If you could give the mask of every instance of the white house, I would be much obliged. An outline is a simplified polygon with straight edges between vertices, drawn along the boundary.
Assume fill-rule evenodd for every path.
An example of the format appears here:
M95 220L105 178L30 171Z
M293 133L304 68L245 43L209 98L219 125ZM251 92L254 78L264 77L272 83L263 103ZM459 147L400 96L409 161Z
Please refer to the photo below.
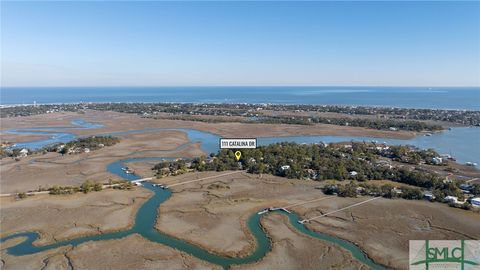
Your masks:
M445 202L451 202L456 203L458 202L458 198L454 196L446 196L444 199Z
M426 198L428 200L434 200L435 198L435 196L430 192L426 192L423 194L424 198Z
M56 150L58 151L56 152L60 152L65 148L65 144L62 144L58 146Z
M19 156L22 157L26 157L27 156L29 151L27 150L29 149L25 149L25 148L21 150L20 149Z
M284 165L282 166L281 167L282 172L283 171L288 170L290 169L290 165Z
M349 174L351 177L354 177L358 175L359 174L355 171L350 171Z
M396 187L395 186L392 190L392 192L393 192L398 195L402 194L404 192L402 190Z
M472 198L471 200L471 204L472 206L477 208L480 207L480 197L475 197L477 198Z
M442 164L443 160L441 157L433 157L432 160L433 163L437 165L438 165Z

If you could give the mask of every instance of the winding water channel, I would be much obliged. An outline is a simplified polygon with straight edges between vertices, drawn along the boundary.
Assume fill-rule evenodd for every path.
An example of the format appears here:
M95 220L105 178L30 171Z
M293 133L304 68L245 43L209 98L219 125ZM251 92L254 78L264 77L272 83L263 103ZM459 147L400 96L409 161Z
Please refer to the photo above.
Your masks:
M117 239L136 233L151 241L163 244L194 256L202 260L227 268L231 265L254 263L262 258L273 248L267 234L260 225L261 216L254 212L248 219L248 227L256 242L255 249L246 257L229 257L216 254L184 241L165 234L155 229L157 217L157 211L162 203L169 199L172 195L170 191L153 186L151 183L145 182L143 187L152 191L154 195L141 206L136 215L134 226L127 230L123 231L83 237L62 241L47 245L40 246L32 244L39 238L38 232L19 232L0 239L0 243L19 237L27 237L24 241L14 246L7 248L7 252L12 255L17 256L32 254L68 245L76 246L84 242ZM32 149L37 149L49 144L60 142L65 142L75 139L75 134L56 131L61 130L85 128L91 129L101 127L101 125L86 122L82 120L72 121L73 127L46 127L10 130L5 132L13 134L50 135L48 139L21 143L16 147L26 147ZM294 213L287 213L280 211L279 213L287 216L291 225L297 230L303 234L335 244L351 253L354 258L374 269L385 269L377 264L367 257L359 247L350 242L331 236L310 230L303 224L298 223L300 217ZM181 146L177 150L185 147L192 143L200 142L203 151L209 153L218 151L218 136L214 134L191 129L145 129L132 131L109 133L111 135L123 135L136 133L155 132L167 130L179 130L187 133L190 142ZM300 143L324 142L358 140L371 140L375 138L361 137L304 136L273 138L259 138L259 144L263 145L279 141L294 141ZM131 158L115 161L107 166L108 171L126 180L131 181L139 179L137 175L127 174L121 169L126 163L177 158L165 156L163 157ZM412 141L396 140L384 140L388 143L411 143Z

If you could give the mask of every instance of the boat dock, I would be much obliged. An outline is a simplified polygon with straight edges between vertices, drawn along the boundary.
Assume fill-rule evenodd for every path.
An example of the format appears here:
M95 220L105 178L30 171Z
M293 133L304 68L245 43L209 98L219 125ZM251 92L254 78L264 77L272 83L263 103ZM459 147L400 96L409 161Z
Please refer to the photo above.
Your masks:
M261 211L257 212L258 215L260 215L264 214L268 212L279 211L283 211L287 213L291 213L292 212L286 209L287 208L275 207L268 207L270 208L266 208Z
M153 179L154 179L154 177L150 177L148 178L144 178L136 180L132 180L131 183L134 184L144 182L149 181Z

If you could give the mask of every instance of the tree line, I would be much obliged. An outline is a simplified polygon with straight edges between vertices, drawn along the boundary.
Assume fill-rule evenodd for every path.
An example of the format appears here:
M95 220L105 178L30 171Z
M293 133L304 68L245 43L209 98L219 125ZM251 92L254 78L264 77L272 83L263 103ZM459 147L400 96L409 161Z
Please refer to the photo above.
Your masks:
M173 172L177 174L183 173L189 170L206 171L245 170L250 173L257 174L265 173L288 178L299 179L310 179L318 181L333 180L343 181L348 180L361 183L367 180L388 180L409 185L413 187L406 187L401 196L407 199L417 199L422 198L420 189L430 189L439 201L448 196L455 196L463 199L463 193L459 187L459 182L449 181L433 172L422 169L416 167L412 169L407 166L392 166L391 161L397 161L406 163L419 162L427 163L432 158L439 155L433 150L422 150L407 146L379 146L372 143L324 144L300 144L283 142L260 147L255 149L242 149L242 155L239 161L235 160L234 150L222 150L208 157L201 157L195 158L188 162L184 160L172 161L165 161L156 165L153 169L158 171L158 175L167 175ZM367 193L387 196L385 192L373 190L375 186L361 186ZM339 193L344 195L353 194L352 186L345 186L341 185ZM480 185L473 184L472 195L480 195ZM405 157L415 157L414 159Z
M455 123L465 125L480 126L480 111L460 110L430 109L399 108L389 107L348 106L330 105L312 105L302 104L294 105L272 104L229 104L227 103L219 104L175 103L81 103L79 104L67 104L14 106L0 108L0 117L9 117L24 116L55 112L67 111L80 112L86 109L132 113L146 115L155 115L159 113L165 113L178 116L181 115L203 115L226 116L258 117L266 116L263 111L271 111L288 112L297 117L296 113L306 112L311 113L334 113L350 115L374 115L386 119L410 120L415 121L438 121ZM327 120L333 121L333 118L328 117ZM319 117L319 121L324 121L323 118Z

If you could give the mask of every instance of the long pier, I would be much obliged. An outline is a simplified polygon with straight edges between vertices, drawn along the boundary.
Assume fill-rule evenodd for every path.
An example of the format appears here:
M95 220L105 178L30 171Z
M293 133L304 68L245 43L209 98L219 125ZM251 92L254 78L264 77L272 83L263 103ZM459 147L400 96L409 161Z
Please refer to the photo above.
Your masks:
M147 177L149 178L144 178L136 180L131 181L131 183L136 184L134 183L139 183L149 181L154 179L154 177Z
M291 208L297 206L306 204L315 202L327 199L332 197L334 196L325 196L327 197L323 197L307 201L293 204L281 207L279 208L286 208L284 209Z
M379 196L357 203L356 203L352 205L344 207L340 209L329 212L321 215L299 221L299 223L303 224L319 218L327 216L338 212L351 208L364 204L377 199L381 198L381 196Z
M469 183L475 181L480 179L480 178L476 177L478 178L473 178L466 181L464 182Z
M166 188L170 188L176 186L188 184L205 180L210 179L216 178L220 177L234 174L243 172L245 171L236 171L232 172L226 173L223 174L206 177L198 179L182 182L174 184L168 185L166 185Z

